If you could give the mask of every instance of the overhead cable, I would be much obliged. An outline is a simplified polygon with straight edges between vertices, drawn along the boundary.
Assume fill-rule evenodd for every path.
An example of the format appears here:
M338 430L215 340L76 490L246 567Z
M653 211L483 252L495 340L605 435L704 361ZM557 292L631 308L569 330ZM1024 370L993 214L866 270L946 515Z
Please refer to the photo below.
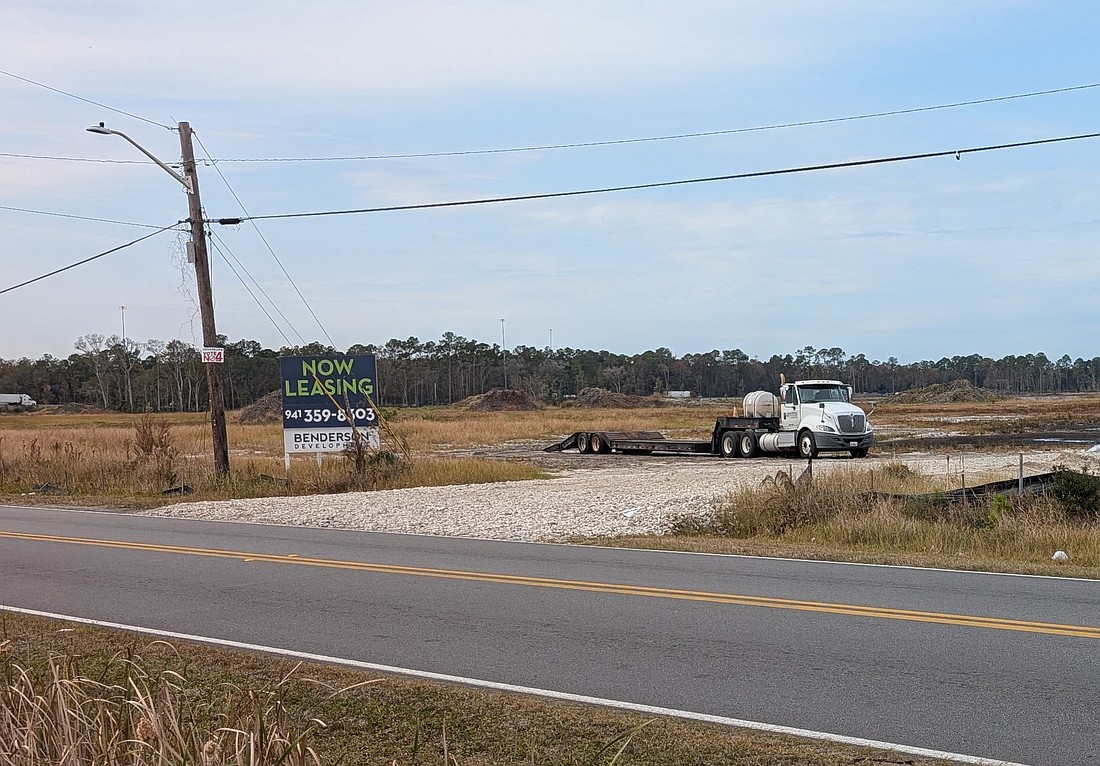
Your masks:
M286 278L292 286L296 293L311 315L331 346L335 346L334 342L321 321L308 301L305 297L256 223L250 220L252 227L260 238ZM248 211L244 204L218 166L218 162L211 159L208 151L199 136L195 136L197 141L228 190L247 217ZM257 282L257 286L290 328L304 344L304 339L275 303L270 299Z
M0 74L80 101L126 116L169 130L174 130L177 128L119 109L115 108L99 102L73 94L63 90L2 70L0 70Z
M208 159L212 163L293 163L359 161L503 154L666 141L766 131L855 121L949 109L1099 88L1100 83L1089 84L996 97L831 118L824 118L741 128L726 129L647 137L500 148L409 153L316 157L262 158L236 158ZM34 159L79 162L131 164L145 164L137 160L115 160L8 153L0 153L0 156L24 159Z
M225 225L236 225L246 220L285 219L453 207L558 198L668 187L722 181L737 180L831 170L953 156L960 160L963 154L967 154L1056 143L1100 137L1100 132L1063 137L942 151L770 170L687 179L578 190L443 202L312 212L276 214L217 219L210 222Z
M56 212L35 210L31 209L0 205L0 210L7 210L16 212L65 218L90 221L155 229L160 227L152 225L122 221L70 214Z
M5 157L19 159L34 159L60 161L108 164L127 164L144 165L149 164L143 160L121 160L97 158L83 158L59 156L40 155L0 152L0 157Z
M0 295L4 294L56 275L137 244L165 231L175 228L178 224L171 224L132 241L63 267L7 288L0 290Z
M292 345L290 340L285 333L257 297L243 277L240 274L226 255L227 251L253 282L259 287L248 271L222 240L222 245L219 244L221 237L217 237L216 233L212 232L214 238L210 240L213 247L222 258L222 259L241 283L244 288L253 300L283 338L287 346ZM265 298L270 302L270 298L264 293ZM226 246L224 252L222 246ZM272 306L276 305L272 302ZM293 331L293 326L290 327Z
M1100 87L1100 83L1075 86L929 106L886 111L850 116L799 121L741 128L706 131L648 137L490 149L334 157L292 158L243 158L218 160L222 162L316 162L403 159L513 153L640 143L666 141L765 131L855 121L948 109L1055 94Z

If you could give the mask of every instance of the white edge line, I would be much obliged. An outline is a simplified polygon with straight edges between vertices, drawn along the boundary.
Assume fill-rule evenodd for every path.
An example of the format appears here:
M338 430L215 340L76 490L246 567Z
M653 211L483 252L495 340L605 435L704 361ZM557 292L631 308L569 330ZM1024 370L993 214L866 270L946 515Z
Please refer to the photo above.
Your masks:
M355 532L369 534L438 539L452 539L520 545L556 546L569 548L620 551L636 551L655 554L733 558L853 567L909 570L919 572L936 572L953 574L1085 582L1096 583L1097 578L987 571L874 563L742 554L687 551L596 545L540 540L522 540L461 535L449 535L344 527L326 527L259 521L248 521L229 519L207 519L188 516L173 516L167 513L150 513L161 509L129 511L0 504L0 508L14 508L24 510L46 510L77 513L132 516L141 518L287 528L334 532Z
M478 687L499 691L536 696L576 703L602 706L622 710L684 719L853 746L870 748L978 766L1028 766L1019 763L954 753L785 726L569 693L379 664L228 640L64 615L0 604L0 610L51 619L90 625L280 656L315 662L412 677L434 681Z

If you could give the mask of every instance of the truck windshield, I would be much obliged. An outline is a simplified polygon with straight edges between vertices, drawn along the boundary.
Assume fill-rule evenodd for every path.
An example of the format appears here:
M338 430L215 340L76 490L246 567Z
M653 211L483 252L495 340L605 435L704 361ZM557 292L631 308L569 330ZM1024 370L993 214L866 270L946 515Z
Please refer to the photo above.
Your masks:
M834 402L848 402L848 392L846 387L835 385L813 385L809 386L799 386L802 403Z

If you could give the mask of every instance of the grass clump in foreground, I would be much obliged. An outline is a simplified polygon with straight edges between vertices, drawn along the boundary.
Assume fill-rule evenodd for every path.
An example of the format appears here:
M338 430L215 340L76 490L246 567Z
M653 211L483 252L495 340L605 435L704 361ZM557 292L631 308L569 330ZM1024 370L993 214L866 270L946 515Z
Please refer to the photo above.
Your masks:
M502 765L623 766L833 766L896 762L897 754L674 719L663 719L512 694L371 675L328 665L307 665L278 658L194 644L173 645L138 635L13 613L0 613L0 766L71 766L99 763L121 766L205 766L335 764L394 766L489 766ZM904 756L904 763L931 766L945 762Z
M1100 476L1056 466L1054 487L1041 494L1000 494L964 502L951 499L939 484L901 464L890 464L876 470L844 469L793 479L782 471L758 485L730 491L709 516L684 519L674 531L672 540L687 541L709 539L713 546L670 543L660 547L722 550L721 540L734 542L727 551L926 565L1083 576L1100 576ZM1052 564L1051 557L1056 549L1069 553L1069 564Z

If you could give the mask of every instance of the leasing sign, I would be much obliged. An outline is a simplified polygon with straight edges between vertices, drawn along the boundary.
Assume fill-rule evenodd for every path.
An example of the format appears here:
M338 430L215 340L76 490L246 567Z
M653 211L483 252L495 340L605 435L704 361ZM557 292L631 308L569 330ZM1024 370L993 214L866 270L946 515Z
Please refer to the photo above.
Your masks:
M379 447L378 418L373 402L376 383L376 357L372 354L359 356L336 355L321 357L285 357L280 359L281 387L283 416L284 450L287 455L317 452L340 452L352 440L355 429L375 448Z

